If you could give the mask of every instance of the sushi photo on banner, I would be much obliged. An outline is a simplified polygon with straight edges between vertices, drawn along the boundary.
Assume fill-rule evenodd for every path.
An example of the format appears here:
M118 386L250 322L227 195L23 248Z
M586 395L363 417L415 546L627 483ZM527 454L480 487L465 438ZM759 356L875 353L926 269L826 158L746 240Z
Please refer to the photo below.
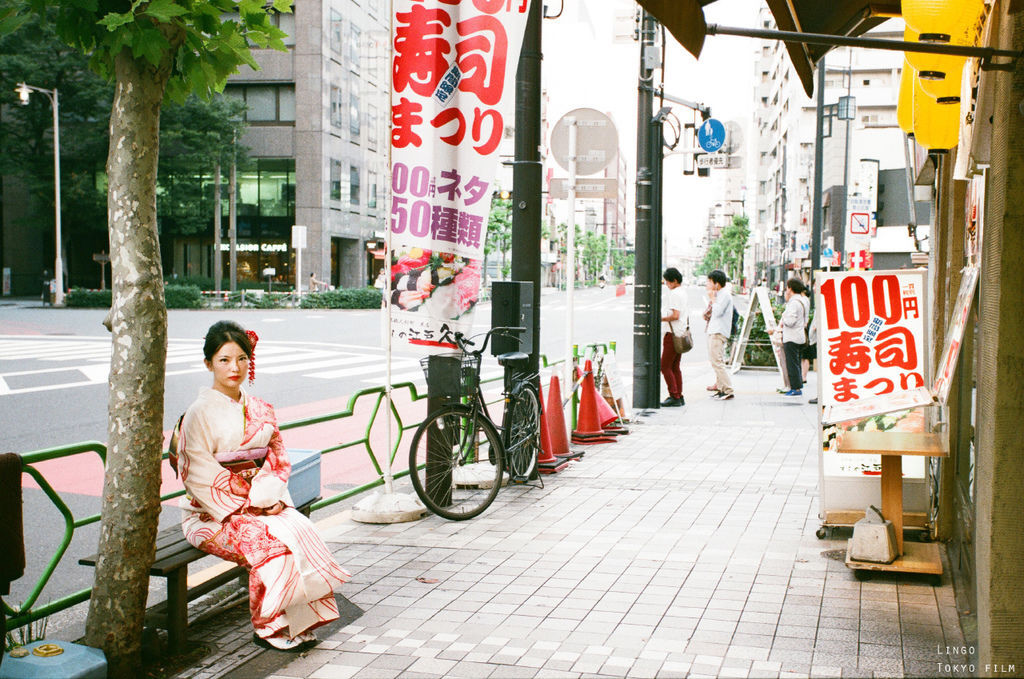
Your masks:
M454 332L469 332L480 291L484 244L498 164L498 150L506 128L513 124L515 78L530 0L394 0L391 108L391 204L388 233L390 279L387 288L393 346L454 347Z

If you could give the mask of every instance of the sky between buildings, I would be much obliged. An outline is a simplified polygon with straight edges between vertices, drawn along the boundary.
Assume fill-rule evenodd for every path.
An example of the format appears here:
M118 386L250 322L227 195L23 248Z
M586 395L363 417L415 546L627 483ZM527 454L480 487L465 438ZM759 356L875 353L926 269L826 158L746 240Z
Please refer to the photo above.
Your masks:
M579 107L589 107L608 113L618 128L620 148L626 162L630 202L628 220L633 220L636 162L637 85L639 69L639 44L631 40L615 39L616 30L632 29L632 22L616 21L616 16L632 16L637 6L632 0L565 0L561 18L543 21L543 79L549 99L547 114L550 129L564 113ZM713 117L725 122L734 119L745 129L744 144L751 142L749 130L758 42L751 39L709 35L698 62L668 35L664 74L666 94L710 106ZM722 194L714 170L709 178L683 175L683 157L667 156L664 167L664 203L663 220L668 252L679 252L699 244L706 227L708 208ZM721 0L704 9L709 23L751 27L756 25L758 3L752 0ZM693 112L682 106L672 104L674 112L682 123L693 122ZM557 13L561 0L549 0L548 14ZM565 214L565 201L556 201L560 216ZM566 176L559 167L554 176ZM752 164L747 153L746 168Z

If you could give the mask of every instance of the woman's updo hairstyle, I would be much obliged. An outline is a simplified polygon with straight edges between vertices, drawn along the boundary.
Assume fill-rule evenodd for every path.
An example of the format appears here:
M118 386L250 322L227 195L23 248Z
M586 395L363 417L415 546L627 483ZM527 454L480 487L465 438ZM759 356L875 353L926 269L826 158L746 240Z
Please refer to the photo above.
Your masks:
M232 342L238 345L246 354L248 358L252 359L253 349L252 344L246 330L237 323L232 321L219 321L209 328L206 335L203 350L205 359L210 362L220 348L226 344Z
M799 279L794 277L787 280L787 287L795 294L802 294L806 293L807 289L804 283Z

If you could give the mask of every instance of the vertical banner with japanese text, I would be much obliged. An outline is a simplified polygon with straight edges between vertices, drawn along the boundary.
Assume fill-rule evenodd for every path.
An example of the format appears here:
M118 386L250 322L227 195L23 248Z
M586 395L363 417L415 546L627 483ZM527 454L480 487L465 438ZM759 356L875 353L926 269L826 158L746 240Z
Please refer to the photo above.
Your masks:
M394 0L391 108L391 208L389 222L389 250L391 254L390 300L392 337L400 345L453 346L452 333L471 329L472 314L480 294L482 258L501 141L513 121L515 79L530 0Z
M822 421L835 422L930 403L932 399L926 387L926 326L925 270L861 271L821 273L817 302L819 330L819 362L821 373L821 403L826 410Z

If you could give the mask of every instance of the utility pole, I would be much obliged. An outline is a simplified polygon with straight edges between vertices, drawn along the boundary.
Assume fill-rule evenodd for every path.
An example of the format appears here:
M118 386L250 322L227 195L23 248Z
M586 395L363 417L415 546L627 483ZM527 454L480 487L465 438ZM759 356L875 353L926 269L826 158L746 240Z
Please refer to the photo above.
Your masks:
M660 212L660 204L654 202L653 188L655 160L652 153L653 107L653 74L655 42L657 24L653 16L642 10L640 25L640 57L638 91L636 208L635 223L635 267L633 349L633 403L635 408L650 408L659 406L660 382L660 356L658 342L660 299L659 269L661 264L661 235L652 216L656 212ZM659 122L656 142L660 148L662 142Z
M541 273L540 249L542 206L542 168L540 156L541 138L541 69L542 57L541 46L542 2L535 1L530 4L516 78L515 123L515 157L513 169L512 252L511 276L514 281L533 281L533 327L527 331L532 333L534 350L530 355L530 371L539 370Z
M816 128L813 199L811 259L812 283L814 272L820 269L822 242L823 220L823 160L825 79L826 75L824 57L818 62L817 73ZM814 303L814 295L811 295L811 309Z

